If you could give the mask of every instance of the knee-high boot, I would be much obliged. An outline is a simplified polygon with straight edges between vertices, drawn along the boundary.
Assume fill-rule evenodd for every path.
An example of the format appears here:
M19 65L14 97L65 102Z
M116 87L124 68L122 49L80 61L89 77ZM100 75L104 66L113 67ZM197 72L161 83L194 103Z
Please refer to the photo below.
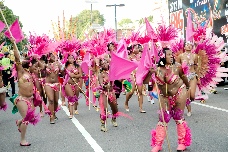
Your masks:
M187 122L183 120L180 120L176 121L177 125L177 129L178 141L178 145L177 150L185 150L186 148L186 146L190 146L191 144L191 131L187 124Z
M157 152L161 150L162 150L162 145L166 135L165 126L160 125L158 124L156 128L156 130L152 130L151 133L152 135L151 146L154 148L150 151L153 152Z

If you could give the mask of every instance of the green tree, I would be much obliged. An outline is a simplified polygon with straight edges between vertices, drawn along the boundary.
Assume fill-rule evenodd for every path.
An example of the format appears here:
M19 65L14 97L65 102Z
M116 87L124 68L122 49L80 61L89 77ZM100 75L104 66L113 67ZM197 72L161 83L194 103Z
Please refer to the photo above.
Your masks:
M6 6L5 6L3 2L0 2L0 6L2 9L2 11L9 26L17 19L19 20L19 23L22 29L23 26L19 19L19 16L16 16L11 9ZM0 44L4 42L4 41L6 42L5 45L11 45L11 43L9 39L4 36L4 32L8 29L6 27L3 31L3 32L0 33ZM28 44L28 41L25 37L25 39L18 43L17 45L19 50L21 51L25 48L27 48L24 46ZM3 15L0 15L0 19L3 23L4 21L4 20L2 16ZM25 33L24 36L26 37Z
M125 18L127 19L123 19L117 24L122 28L126 28L130 25L129 24L133 23L131 19Z
M89 10L83 10L80 14L75 17L73 17L73 22L76 22L76 29L75 33L77 37L78 38L82 38L83 35L86 30L92 25L91 22L91 11ZM92 10L92 23L95 24L101 24L99 25L103 26L105 21L104 17L98 10L94 10L93 12Z
M140 18L142 19L138 20L138 22L140 25L145 23L145 18ZM149 22L153 22L153 16L151 15L147 17L147 18Z

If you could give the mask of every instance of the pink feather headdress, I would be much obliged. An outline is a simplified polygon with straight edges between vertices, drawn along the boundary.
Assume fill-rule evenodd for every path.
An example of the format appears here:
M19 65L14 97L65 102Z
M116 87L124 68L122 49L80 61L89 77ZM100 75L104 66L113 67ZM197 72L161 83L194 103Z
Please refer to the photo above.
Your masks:
M162 22L156 29L157 35L157 39L160 44L161 44L162 48L169 47L170 47L171 43L177 38L178 38L178 29L177 29L172 25L167 26L166 27L165 22Z
M199 26L195 32L193 36L195 42L198 42L205 39L206 38L206 34L207 24L204 26L200 26L199 24Z
M163 20L162 23L158 25L157 29L156 27L157 36L157 40L160 45L158 46L160 51L159 51L158 55L160 58L164 58L165 56L164 51L163 53L163 48L170 48L172 43L175 42L175 39L178 38L178 29L177 29L172 25L166 26L165 22Z
M152 39L147 35L143 36L142 36L137 39L137 41L138 43L143 45L143 44L147 43Z
M44 34L42 36L32 35L30 32L29 40L28 38L30 44L29 44L28 48L29 52L28 50L28 56L38 55L36 56L40 57L45 54L48 54L50 52L50 48L49 47L52 42L52 41L48 36Z
M91 53L95 56L99 56L107 52L107 45L111 42L115 44L116 46L115 39L115 31L111 29L108 30L104 29L104 31L99 33L100 34L95 34L92 38L86 41L82 44L82 48L83 48Z
M129 37L125 39L126 43L128 46L131 45L138 44L137 40L140 39L140 32L138 31L136 32L132 32L130 36Z
M76 51L78 51L81 47L80 41L79 40L75 40L71 41L67 40L68 41L64 41L58 46L57 50L62 53L64 57L62 61L63 64L67 62L67 59L69 55L72 55L76 61L77 58Z

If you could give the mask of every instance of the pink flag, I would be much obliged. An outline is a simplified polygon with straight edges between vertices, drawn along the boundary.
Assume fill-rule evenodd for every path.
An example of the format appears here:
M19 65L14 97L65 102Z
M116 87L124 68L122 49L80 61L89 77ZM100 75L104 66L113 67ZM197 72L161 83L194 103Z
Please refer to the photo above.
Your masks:
M155 57L156 62L158 62L160 58L158 55L158 49L156 47L154 42L152 41L151 41L150 45L151 51L150 49L151 55L151 57Z
M186 41L193 41L194 30L193 29L193 22L192 22L190 10L188 10L187 24L186 31Z
M150 53L148 49L148 45L147 43L144 47L141 59L139 63L139 64L136 74L136 83L141 85L142 83L143 85L143 80L144 80L150 68L150 66L151 68L153 64L151 59L152 53Z
M17 43L23 40L24 38L23 32L22 31L20 27L18 19L16 19L16 21L11 25L10 30L12 34L12 35L15 39L16 43ZM10 38L11 36L9 31L8 30L4 33L6 37Z
M126 48L127 48L127 47L126 43L124 39L121 39L118 44L116 53L119 55L117 56L119 56L126 59L128 58L128 52Z
M87 75L89 74L89 68L91 65L90 58L90 56L89 52L86 52L86 53L81 64L82 71Z
M1 20L0 23L0 32L2 32L2 31L5 27L5 25Z
M127 79L131 77L130 76L131 72L137 68L138 64L134 62L130 61L126 59L122 58L115 53L113 52L112 51L111 58L109 73L109 80L111 81L123 79Z
M122 39L118 42L117 51L115 52L119 53L123 51L126 47L126 43L124 39Z
M147 18L145 18L146 27L147 35L152 39L156 39L156 35L155 32L149 22Z

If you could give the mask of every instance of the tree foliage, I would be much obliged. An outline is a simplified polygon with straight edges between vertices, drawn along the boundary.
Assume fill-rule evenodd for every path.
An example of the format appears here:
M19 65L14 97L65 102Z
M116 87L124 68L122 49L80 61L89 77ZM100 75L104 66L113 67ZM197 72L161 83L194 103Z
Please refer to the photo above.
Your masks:
M140 18L142 19L138 20L138 22L140 25L145 23L145 18ZM147 17L147 18L149 22L153 22L153 16L151 15Z
M76 24L76 28L75 31L76 29L75 35L76 33L77 38L80 38L84 33L91 25L91 11L89 10L83 10L80 14L75 17L73 17L73 22L77 23ZM98 10L94 10L93 12L92 10L92 23L95 24L101 24L99 25L103 26L105 21L104 17Z
M131 19L125 18L126 19L122 19L118 24L121 28L125 28L129 26L129 24L133 23Z
M7 22L9 26L17 19L19 20L19 23L22 29L23 26L19 19L19 16L16 16L11 9L6 6L1 2L0 3L0 7L3 8L2 11ZM4 32L8 29L6 27L0 34L0 44L4 42L4 41L6 42L5 45L11 45L11 43L9 39L4 36ZM17 44L18 48L20 51L24 50L25 46L26 45L28 44L28 40L26 38L20 42ZM4 21L4 20L2 16L3 15L0 15L0 19L3 23ZM25 34L23 35L26 37Z

